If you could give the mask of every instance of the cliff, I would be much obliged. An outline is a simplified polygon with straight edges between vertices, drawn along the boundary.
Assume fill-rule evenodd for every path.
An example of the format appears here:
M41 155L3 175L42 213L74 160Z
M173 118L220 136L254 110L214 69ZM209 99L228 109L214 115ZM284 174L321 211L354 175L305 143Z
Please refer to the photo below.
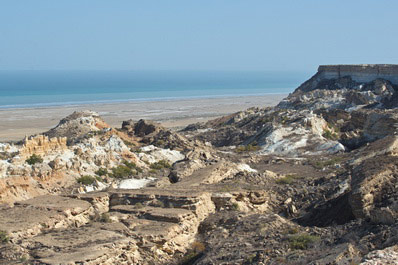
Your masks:
M320 65L317 73L301 85L292 93L278 104L278 107L285 109L306 109L314 110L323 108L326 109L338 109L351 110L363 108L382 109L390 109L398 107L398 65Z
M295 92L298 91L308 92L315 89L320 85L324 85L326 80L339 80L348 78L351 82L351 86L353 86L357 83L368 83L378 79L382 79L387 81L394 85L398 85L398 65L386 64L359 64L357 65L320 65L316 74L297 88Z
M323 65L319 66L318 70L318 74L325 79L335 79L340 78L346 76L350 76L354 81L363 83L370 82L378 78L382 79L387 80L394 84L398 84L398 65L388 64L361 64L357 65Z

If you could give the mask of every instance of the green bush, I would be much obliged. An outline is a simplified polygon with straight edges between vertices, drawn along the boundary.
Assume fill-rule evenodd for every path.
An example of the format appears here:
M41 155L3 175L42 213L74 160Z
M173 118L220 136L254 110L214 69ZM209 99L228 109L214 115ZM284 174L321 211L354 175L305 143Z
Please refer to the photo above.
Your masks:
M299 249L303 250L307 249L310 245L320 240L321 239L317 236L310 235L306 233L302 233L304 234L293 235L289 237L289 244L290 248L295 249Z
M339 137L337 133L330 131L332 130L326 129L325 129L323 134L321 135L325 138L331 140L338 140Z
M26 158L26 163L30 164L28 165L33 165L37 163L41 163L43 162L43 158L42 160L41 156L34 154L32 154L27 160Z
M134 175L135 172L133 170L128 167L124 165L120 165L111 169L112 173L109 174L109 176L116 178L126 178L130 176Z
M130 176L136 175L140 172L142 172L142 169L136 166L136 164L132 162L124 161L123 160L123 164L118 166L111 169L112 173L109 173L110 178L111 177L118 178L127 178Z
M135 163L126 161L125 159L122 163L127 167L131 169L134 169L138 172L142 172L142 169L138 167L137 166Z
M96 179L96 178L93 177L88 175L84 175L86 176L82 176L77 179L77 182L84 185L90 185L94 183Z
M104 176L108 174L108 172L106 168L100 168L94 173L99 176Z
M3 231L0 230L0 242L5 243L6 243L10 240L9 239L7 232Z
M150 168L155 170L159 170L165 168L171 168L171 165L165 160L160 160L160 161L153 163L150 165Z

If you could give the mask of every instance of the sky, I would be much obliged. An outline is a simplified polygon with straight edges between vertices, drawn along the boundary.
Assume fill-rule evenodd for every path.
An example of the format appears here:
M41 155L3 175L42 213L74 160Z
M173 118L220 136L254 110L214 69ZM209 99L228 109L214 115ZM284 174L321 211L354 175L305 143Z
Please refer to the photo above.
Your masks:
M397 0L268 0L197 0L144 0L66 0L0 0L0 70L158 70L231 71L314 71L321 64L382 63L398 63L398 22L396 15L398 4Z

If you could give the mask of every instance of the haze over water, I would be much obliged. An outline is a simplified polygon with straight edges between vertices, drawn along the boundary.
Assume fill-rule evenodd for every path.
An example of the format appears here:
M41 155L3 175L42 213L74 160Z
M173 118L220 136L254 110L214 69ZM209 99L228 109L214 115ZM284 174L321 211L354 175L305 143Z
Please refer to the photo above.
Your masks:
M191 98L206 98L289 93L310 76L306 73L292 72L245 72L197 71L0 71L0 108L18 108L95 103L105 103L131 101L144 101Z

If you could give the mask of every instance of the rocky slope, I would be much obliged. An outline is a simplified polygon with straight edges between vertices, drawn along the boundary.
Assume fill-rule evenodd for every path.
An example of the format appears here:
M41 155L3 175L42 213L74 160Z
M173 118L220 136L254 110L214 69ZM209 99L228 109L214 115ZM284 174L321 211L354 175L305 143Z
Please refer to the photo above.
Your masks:
M398 138L395 134L397 121L395 67L382 65L360 66L322 66L317 74L298 88L275 108L253 108L201 124L191 125L179 132L172 131L150 121L124 121L121 128L111 128L95 113L87 111L74 113L62 120L59 125L42 135L28 137L19 143L1 143L0 149L0 263L5 264L396 264L398 236L398 196Z

